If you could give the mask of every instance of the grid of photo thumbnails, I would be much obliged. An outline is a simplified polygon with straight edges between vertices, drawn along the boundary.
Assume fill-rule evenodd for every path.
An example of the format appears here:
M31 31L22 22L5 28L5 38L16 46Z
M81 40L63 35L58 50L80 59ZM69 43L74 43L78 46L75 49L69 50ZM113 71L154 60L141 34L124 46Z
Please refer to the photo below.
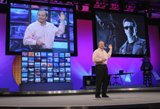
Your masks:
M71 76L70 53L62 53L44 52L22 52L22 84L29 83L47 83L64 82L70 82L71 80Z

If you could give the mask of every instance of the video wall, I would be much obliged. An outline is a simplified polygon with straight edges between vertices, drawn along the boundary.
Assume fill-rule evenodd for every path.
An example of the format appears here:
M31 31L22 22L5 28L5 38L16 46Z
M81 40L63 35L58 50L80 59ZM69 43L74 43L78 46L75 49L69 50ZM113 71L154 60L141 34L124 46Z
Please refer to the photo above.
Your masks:
M108 49L109 44L111 44L113 48L113 55L111 56L119 56L126 57L124 56L131 57L142 57L146 55L148 56L149 54L149 49L148 30L146 22L146 18L145 14L139 14L123 12L108 11L102 10L95 10L94 17L94 41L94 48L96 49L98 46L98 42L102 40L105 44L105 47L106 51L109 51L109 47Z
M62 53L44 52L22 52L22 69L21 78L22 84L31 83L51 83L60 82L58 83L70 82L71 80L71 74L70 57L70 53Z
M42 51L59 52L69 52L73 55L77 55L76 40L76 29L74 17L74 13L75 7L71 6L57 5L49 4L51 5L37 3L35 4L31 3L27 4L22 2L20 3L15 3L11 2L10 4L9 2L10 7L8 19L7 23L8 28L7 35L7 42L6 46L7 50L7 54L20 54L25 51L27 52L31 51L35 52L36 51ZM40 8L45 10L47 14L47 29L41 28L35 25L33 28L27 29L31 25L34 23L39 21L39 12ZM63 13L65 18L63 23L64 27L63 27L60 19L61 13ZM38 47L37 40L41 38L41 42L43 42L43 47L39 46ZM62 27L64 30L65 31L60 33L62 34L58 34L58 33ZM53 24L49 26L51 27L48 27L48 22L49 23ZM25 42L28 37L28 43L25 43Z

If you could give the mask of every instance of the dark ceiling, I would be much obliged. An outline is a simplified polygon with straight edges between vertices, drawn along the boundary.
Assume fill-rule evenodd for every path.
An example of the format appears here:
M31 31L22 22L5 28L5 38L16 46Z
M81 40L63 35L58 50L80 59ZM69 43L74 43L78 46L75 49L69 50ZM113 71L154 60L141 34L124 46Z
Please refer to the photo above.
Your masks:
M98 3L98 8L103 8L101 7L108 9L114 10L114 8L112 8L112 4L116 4L120 7L116 10L124 11L129 10L129 12L144 13L148 14L148 17L151 18L156 18L160 19L160 0L15 0L16 1L29 1L33 2L36 1L43 2L47 3L45 2L51 3L49 2L61 3L65 4L70 3L73 5L75 5L79 8L76 9L80 12L82 12L83 11L82 6L88 6L89 8L92 7L90 8L95 8L95 5L96 7ZM7 3L7 0L0 0L0 4L3 4ZM11 0L13 1L15 1L13 0ZM89 10L88 11L89 13Z

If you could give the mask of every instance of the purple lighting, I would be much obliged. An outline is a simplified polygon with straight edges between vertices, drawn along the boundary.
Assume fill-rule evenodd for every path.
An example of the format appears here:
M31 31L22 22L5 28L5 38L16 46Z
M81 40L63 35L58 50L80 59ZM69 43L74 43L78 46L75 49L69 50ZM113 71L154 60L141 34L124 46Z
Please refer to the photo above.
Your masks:
M0 14L0 88L6 88L10 90L8 91L16 91L18 90L18 86L15 81L13 77L12 71L12 67L13 61L15 56L9 56L5 55L5 44L6 28L6 15L4 14Z
M83 20L77 20L77 24L78 28L77 26L78 42L77 40L78 44L78 56L76 57L72 57L71 60L72 77L72 80L74 89L78 89L83 86L82 82L83 83L82 77L85 75L90 75L90 71L92 64L93 66L92 59L93 46L92 31L92 23L91 21Z
M79 90L83 85L83 76L90 75L91 75L91 67L93 64L92 60L93 46L92 22L91 20L77 20L77 35L78 35L77 39L78 52L78 56L72 57L71 60L71 73L72 79L73 89ZM139 86L139 87L143 85L143 74L141 70L140 71L140 67L142 63L142 58L128 58L116 57L112 57L108 60L108 64L109 74L114 74L119 73L119 70L124 70L124 73L128 73L132 72L133 73L131 76L127 75L126 77L124 76L121 77L121 80L118 81L122 83L122 85L128 86L126 85L130 86L134 85L135 86ZM6 23L6 15L4 14L0 14L0 88L7 88L11 91L18 91L19 87L16 83L13 77L12 70L12 66L15 56L9 56L5 55L5 51ZM153 71L160 75L160 44L159 31L157 26L149 26L148 28L149 32L150 48L151 60L152 65L153 63ZM160 81L157 81L154 76L153 79L153 83L157 85L160 85ZM111 78L111 83L113 83L115 79Z
M109 61L108 62L109 73L112 74L118 74L119 72L119 70L123 70L125 74L126 73L133 73L130 75L121 76L121 80L124 80L120 82L122 82L127 84L127 83L131 85L139 85L143 83L142 74L141 70L140 72L140 67L142 62L142 58L117 58L111 57ZM113 81L114 81L112 77L111 79Z

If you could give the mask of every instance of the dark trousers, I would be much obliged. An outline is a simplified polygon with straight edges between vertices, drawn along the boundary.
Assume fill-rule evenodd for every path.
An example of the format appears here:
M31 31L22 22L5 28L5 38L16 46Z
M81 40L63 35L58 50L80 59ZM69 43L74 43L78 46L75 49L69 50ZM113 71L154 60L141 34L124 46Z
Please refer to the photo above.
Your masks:
M108 77L108 69L106 65L96 65L96 91L95 96L100 96L101 89L102 87L102 95L105 95L106 94L109 82Z

